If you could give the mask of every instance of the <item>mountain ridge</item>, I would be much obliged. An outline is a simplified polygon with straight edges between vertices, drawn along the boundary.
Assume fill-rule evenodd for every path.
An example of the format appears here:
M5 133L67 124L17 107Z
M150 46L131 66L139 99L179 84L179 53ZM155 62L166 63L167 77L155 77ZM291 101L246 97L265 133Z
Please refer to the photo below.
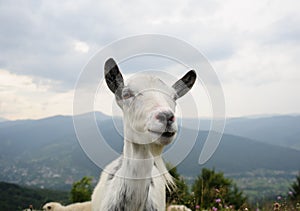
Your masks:
M63 189L69 186L75 181L86 175L93 176L97 180L101 170L92 162L88 159L77 140L73 125L73 121L72 117L60 116L54 116L56 117L39 120L31 120L6 124L0 123L0 166L3 170L0 174L0 180L21 184L54 188ZM217 150L213 156L205 165L201 166L197 162L204 142L209 132L201 130L194 147L186 159L181 162L178 166L179 173L186 176L196 176L203 167L215 168L226 173L246 172L254 169L265 168L290 171L300 169L300 151L257 141L244 137L228 134L224 134ZM115 122L108 118L106 119L98 120L99 130L107 140L110 140L108 144L116 151L121 153L123 144L122 135L117 132L115 128L115 124L119 126L122 133L121 118L116 118ZM191 140L191 137L185 137L185 141Z

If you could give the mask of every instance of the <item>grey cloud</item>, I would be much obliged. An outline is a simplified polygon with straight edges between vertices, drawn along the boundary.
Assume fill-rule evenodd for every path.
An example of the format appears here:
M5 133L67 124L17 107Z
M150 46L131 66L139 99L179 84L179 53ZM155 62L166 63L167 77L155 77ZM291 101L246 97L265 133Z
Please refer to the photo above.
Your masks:
M67 4L57 1L35 3L36 1L11 1L4 3L0 3L0 23L1 27L0 42L1 46L0 59L0 68L7 69L12 72L23 75L29 75L61 81L61 84L67 89L73 88L77 78L82 68L95 51L99 47L115 39L118 35L112 27L119 25L113 22L115 19L107 15L108 11L105 12L105 8L98 7L94 8L92 1L86 8L73 9L68 9ZM79 40L86 42L92 47L88 54L81 54L73 50L72 41Z
M147 33L156 33L167 34L187 41L201 51L211 62L223 60L233 57L244 39L260 39L265 41L270 40L270 34L274 42L285 40L299 40L299 27L298 20L293 17L286 17L271 27L266 35L258 34L250 34L246 35L238 29L223 26L215 16L222 7L221 3L217 1L189 1L173 6L173 1L161 2L159 7L150 4L145 1L136 3L133 7L132 2L114 1L106 1L80 0L75 3L71 1L60 1L56 0L48 1L18 1L12 0L0 3L0 23L1 27L0 40L1 49L0 56L0 68L6 69L17 74L31 75L61 82L61 89L72 89L81 70L93 54L102 47L117 39L132 35ZM86 42L90 47L89 53L83 55L73 50L72 40L80 40ZM133 72L140 66L132 66L128 64L124 71ZM168 21L172 16L179 17L178 21ZM157 24L150 22L156 19L162 22ZM143 67L147 68L145 63Z
M296 15L287 14L282 17L278 17L272 24L268 25L265 29L254 35L254 39L258 42L263 45L267 45L288 44L293 44L291 43L299 44L300 40L300 17Z
M270 40L273 40L273 42L292 42L299 43L300 41L300 18L296 16L287 16L282 18L275 23L274 24L274 30L271 30L273 35L273 36L270 37Z
M209 59L223 59L232 55L233 51L232 41L229 36L216 37L217 31L206 26L199 24L199 28L195 28L195 23L180 23L180 26L173 24L154 26L148 23L147 20L163 14L170 9L169 4L165 3L161 6L159 10L149 5L139 5L144 9L149 6L149 11L145 13L135 7L130 7L125 2L106 3L95 1L79 1L75 4L71 1L15 1L14 0L4 3L0 3L0 23L2 31L0 37L1 50L0 55L0 68L6 69L18 74L29 75L61 81L61 85L68 89L73 88L80 71L92 55L100 48L117 39L134 34L147 33L148 31L169 34L171 31L172 36L192 38L200 49L207 53ZM91 48L90 52L86 54L81 54L73 50L72 40L80 40L86 42ZM209 33L209 29L218 41L214 43L209 38L205 38L206 43L203 42L202 35ZM195 34L201 34L195 40ZM213 6L211 10L215 10Z

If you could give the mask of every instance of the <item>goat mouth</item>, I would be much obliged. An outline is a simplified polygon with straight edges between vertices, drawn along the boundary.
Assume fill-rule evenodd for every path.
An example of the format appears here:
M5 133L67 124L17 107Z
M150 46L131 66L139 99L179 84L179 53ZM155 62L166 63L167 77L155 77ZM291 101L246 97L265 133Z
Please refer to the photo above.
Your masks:
M166 132L158 132L156 131L148 130L149 132L154 133L162 137L169 138L174 136L176 132L164 131Z
M173 137L175 134L175 132L164 132L160 135L163 137L168 137L166 138Z

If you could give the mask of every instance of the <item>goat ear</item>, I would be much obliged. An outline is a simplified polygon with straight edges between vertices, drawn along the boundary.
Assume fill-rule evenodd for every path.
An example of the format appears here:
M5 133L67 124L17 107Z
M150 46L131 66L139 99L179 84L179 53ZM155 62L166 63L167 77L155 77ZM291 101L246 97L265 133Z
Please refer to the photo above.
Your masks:
M174 83L172 87L175 89L176 93L175 99L177 99L181 97L187 93L193 86L196 80L196 72L193 70L191 70L187 73L180 79L176 82Z
M104 71L105 69L105 79L108 86L111 91L115 94L117 98L121 98L121 91L124 87L124 82L123 77L114 59L110 58L105 62Z

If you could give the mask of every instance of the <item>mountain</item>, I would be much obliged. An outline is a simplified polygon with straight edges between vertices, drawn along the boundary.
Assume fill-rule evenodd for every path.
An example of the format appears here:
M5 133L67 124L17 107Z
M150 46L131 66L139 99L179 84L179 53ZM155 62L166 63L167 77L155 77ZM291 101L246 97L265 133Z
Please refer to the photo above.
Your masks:
M68 116L56 116L38 120L30 120L12 121L0 123L0 180L10 182L38 187L46 187L64 189L69 189L72 183L86 175L95 177L95 183L101 170L85 155L77 140L74 129L72 117ZM251 171L255 169L266 169L286 171L296 171L300 169L300 154L298 150L277 146L243 137L229 134L224 134L217 150L211 159L203 166L198 165L198 159L204 142L208 133L207 131L200 131L192 151L188 155L178 166L179 173L188 176L196 176L202 167L213 167L226 173L244 172ZM123 144L122 137L115 129L116 124L122 129L120 117L113 122L110 117L97 112L97 121L100 131L109 145L118 152L121 153ZM177 140L184 146L185 141L192 141L192 137L185 137L185 140ZM83 114L82 118L86 118Z
M226 123L225 133L246 137L252 139L266 143L298 149L300 149L300 115L284 115L282 116L275 116L255 118L235 118L229 119Z
M265 143L292 148L300 150L300 115L276 115L274 116L259 116L247 117L231 118L226 119L225 133L244 137ZM209 130L211 122L209 119L200 119L200 126L200 130ZM192 125L196 124L199 120L197 119L188 119L185 121L188 125Z
M77 140L73 125L72 117L68 116L56 116L38 120L28 120L12 121L0 123L0 167L2 170L0 174L0 181L7 181L20 184L63 189L69 188L72 183L77 180L86 175L92 175L96 177L100 174L100 169L89 160L81 148ZM104 120L107 116L98 113L97 118Z
M0 122L3 122L8 120L4 118L2 118L0 117Z
M284 147L276 146L256 141L246 138L228 134L224 134L217 149L209 161L200 167L198 161L200 153L200 149L202 149L203 143L209 133L206 131L202 131L199 135L194 147L185 160L178 165L178 169L183 175L192 176L199 174L199 168L205 167L210 168L215 168L220 171L230 174L248 172L259 169L263 169L283 171L291 171L300 169L300 151Z
M69 203L69 193L64 191L58 191L43 189L39 189L26 187L14 184L7 183L3 182L0 182L0 204L1 210L22 210L29 207L29 205L33 205L33 208L37 209L41 209L42 205L50 201L58 201L62 203Z

